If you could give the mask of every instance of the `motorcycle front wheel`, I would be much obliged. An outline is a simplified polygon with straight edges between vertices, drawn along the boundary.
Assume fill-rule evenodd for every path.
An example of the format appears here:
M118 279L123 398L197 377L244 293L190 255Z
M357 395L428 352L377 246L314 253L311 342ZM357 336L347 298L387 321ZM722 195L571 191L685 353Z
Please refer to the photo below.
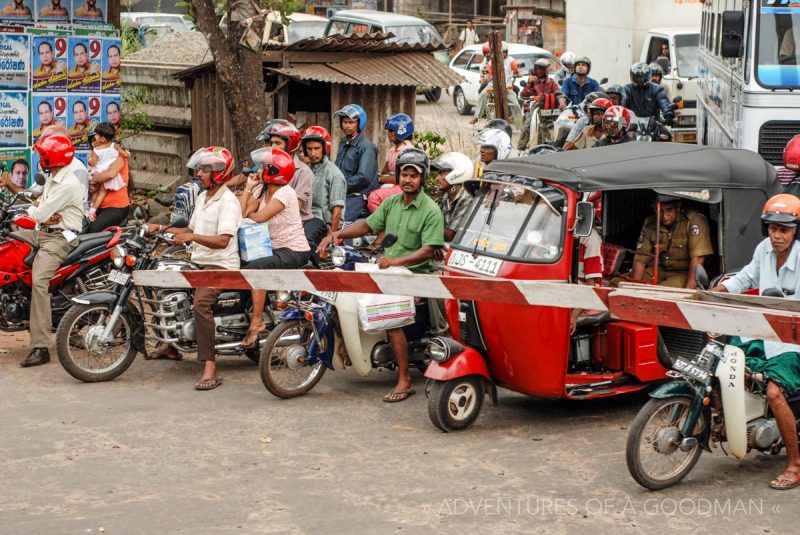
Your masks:
M100 340L111 315L113 305L103 304L73 305L62 319L56 333L56 349L59 361L64 369L73 377L84 382L100 382L113 380L126 371L133 361L137 353L132 344L133 324L126 314L121 315L112 333L111 339L106 341Z
M651 399L639 412L629 430L626 447L626 460L630 474L640 485L651 490L660 490L676 484L690 472L698 460L703 450L697 443L685 452L680 447L680 443L683 438L681 431L688 416L692 401L688 396L665 399ZM695 435L699 434L707 423L701 414L693 431Z
M480 414L485 395L485 386L482 378L477 375L470 375L465 377L444 381L432 380L429 385L428 400L428 412L430 420L436 427L445 432L452 432L466 429L474 423Z
M313 329L309 321L291 320L279 323L268 336L260 356L259 369L262 382L269 392L277 397L285 399L301 396L312 390L321 379L326 369L325 365L318 360L313 364L308 364L308 347L314 337ZM333 345L333 334L330 330L327 336L323 336L321 352Z

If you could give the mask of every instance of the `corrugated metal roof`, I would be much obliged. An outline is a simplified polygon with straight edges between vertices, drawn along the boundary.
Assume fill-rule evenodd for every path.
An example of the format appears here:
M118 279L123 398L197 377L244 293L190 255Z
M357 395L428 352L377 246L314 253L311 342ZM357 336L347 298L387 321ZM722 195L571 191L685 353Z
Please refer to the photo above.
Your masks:
M431 52L443 49L442 45L416 43L412 44L406 43L393 43L386 40L396 37L391 33L376 33L372 34L353 34L349 36L339 35L339 34L321 38L315 37L306 38L287 45L264 45L264 51L347 52L405 52L422 51Z
M333 83L388 86L409 86L428 85L440 87L447 87L459 83L463 80L448 67L435 59L429 52L413 52L404 54L367 56L355 59L328 63L298 63L285 68L270 68L270 70L292 78Z

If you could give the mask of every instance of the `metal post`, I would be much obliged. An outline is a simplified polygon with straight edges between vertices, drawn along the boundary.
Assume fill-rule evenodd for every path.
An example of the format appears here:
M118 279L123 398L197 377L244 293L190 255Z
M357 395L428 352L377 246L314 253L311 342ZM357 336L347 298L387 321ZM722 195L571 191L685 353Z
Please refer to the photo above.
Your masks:
M502 50L502 39L500 31L494 31L489 34L489 41L491 49L492 75L492 79L495 102L495 117L501 119L508 121L510 117L507 95L506 84L506 80Z
M474 0L474 16L473 14L474 19L476 19L478 14L478 10L477 8L478 4L478 0Z

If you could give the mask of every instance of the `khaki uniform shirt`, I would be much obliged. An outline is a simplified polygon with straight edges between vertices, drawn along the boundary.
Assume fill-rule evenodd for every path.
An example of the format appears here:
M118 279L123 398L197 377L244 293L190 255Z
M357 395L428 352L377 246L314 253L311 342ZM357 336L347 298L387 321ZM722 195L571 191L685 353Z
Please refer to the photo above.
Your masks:
M681 210L675 223L670 228L660 225L659 268L671 271L688 271L691 259L713 254L709 225L705 216L694 210ZM634 261L652 267L655 254L656 232L656 214L647 218L643 226L636 255Z

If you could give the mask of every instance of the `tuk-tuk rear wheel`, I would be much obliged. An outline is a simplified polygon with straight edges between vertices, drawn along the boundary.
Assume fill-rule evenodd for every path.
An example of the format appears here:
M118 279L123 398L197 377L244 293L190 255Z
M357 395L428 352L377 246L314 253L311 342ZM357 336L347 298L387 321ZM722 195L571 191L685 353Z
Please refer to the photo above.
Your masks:
M428 411L430 419L436 427L445 432L459 431L468 428L475 422L481 411L485 395L484 379L476 374L447 381L432 381L428 394Z

